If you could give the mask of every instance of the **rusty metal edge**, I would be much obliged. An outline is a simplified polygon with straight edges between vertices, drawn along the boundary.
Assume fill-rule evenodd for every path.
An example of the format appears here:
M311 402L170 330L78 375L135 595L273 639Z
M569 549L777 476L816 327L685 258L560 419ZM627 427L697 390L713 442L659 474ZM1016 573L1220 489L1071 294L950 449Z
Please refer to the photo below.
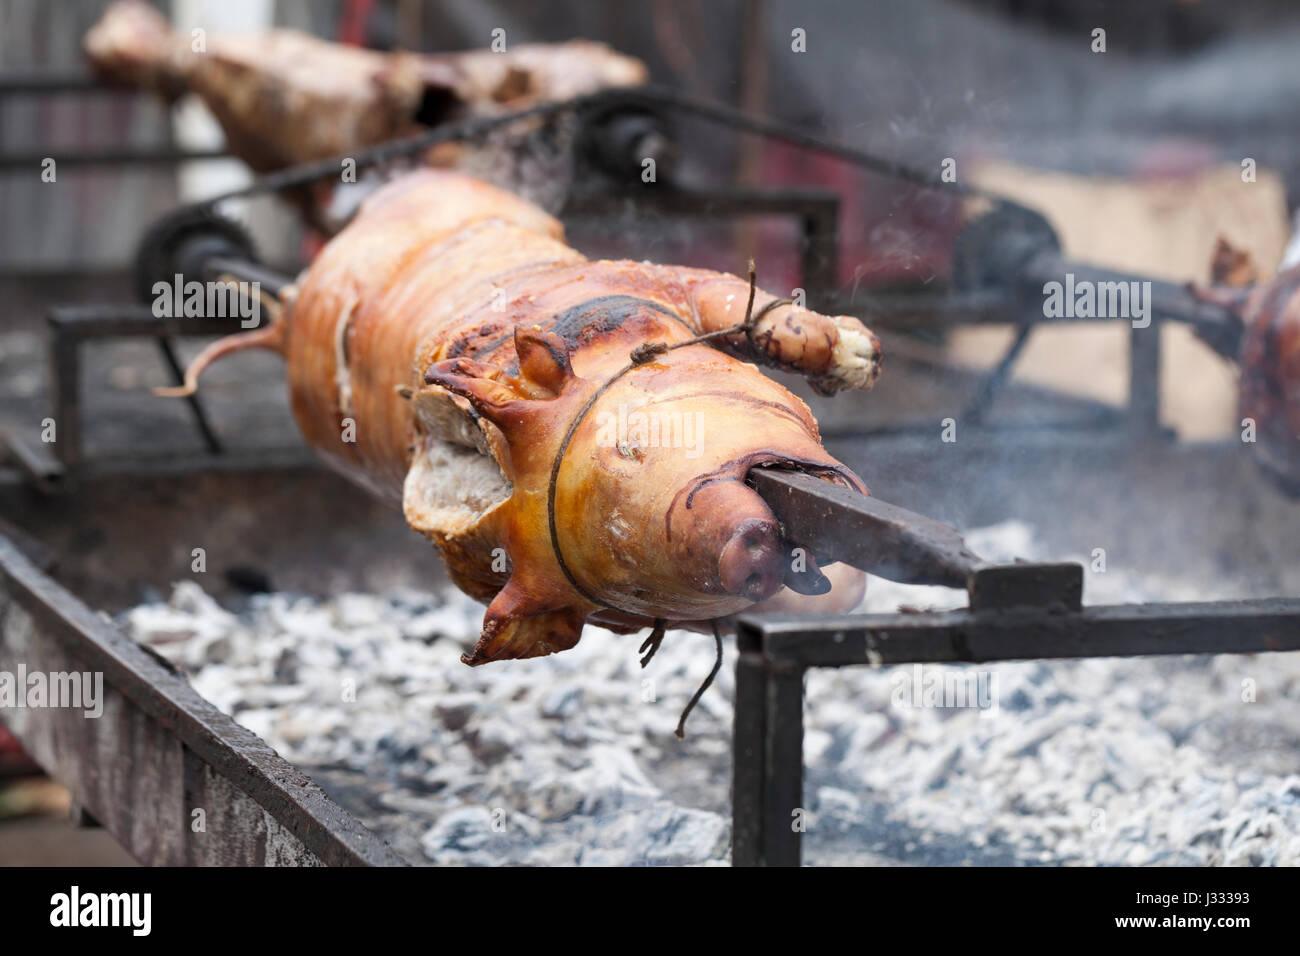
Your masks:
M327 865L360 866L406 866L407 861L331 799L309 778L278 755L269 745L203 699L179 674L171 671L36 567L9 538L0 536L0 581L43 629L89 667L103 672L104 679L240 791L250 797Z

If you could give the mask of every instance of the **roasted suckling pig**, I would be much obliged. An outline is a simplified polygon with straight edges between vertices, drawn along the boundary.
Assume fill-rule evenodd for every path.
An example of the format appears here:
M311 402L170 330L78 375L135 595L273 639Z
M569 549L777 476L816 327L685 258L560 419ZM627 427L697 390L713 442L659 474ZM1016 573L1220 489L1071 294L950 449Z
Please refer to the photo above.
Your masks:
M759 372L753 362L803 374L822 392L871 388L879 371L879 342L855 317L821 315L758 290L732 274L630 261L590 261L565 243L559 222L512 194L455 173L423 169L394 180L368 199L355 219L326 245L282 302L272 325L215 342L190 368L187 388L212 359L246 347L271 347L284 355L293 410L307 442L341 470L402 505L408 523L439 546L455 584L488 605L482 635L466 663L544 655L573 646L588 619L625 631L659 622L699 624L782 596L783 585L830 611L850 608L861 596L862 574L836 565L824 576L813 556L791 547L770 508L745 482L754 468L797 469L864 492L861 480L822 449L815 421L801 399Z
M607 87L640 85L648 77L643 63L594 42L507 45L500 53L487 49L445 54L384 53L323 41L303 33L278 28L248 35L193 34L174 31L165 18L142 0L114 2L85 37L84 46L93 70L106 82L156 91L170 101L189 91L197 95L218 118L232 152L262 172L344 154L351 150L389 140L444 121L519 109L544 101L561 100Z

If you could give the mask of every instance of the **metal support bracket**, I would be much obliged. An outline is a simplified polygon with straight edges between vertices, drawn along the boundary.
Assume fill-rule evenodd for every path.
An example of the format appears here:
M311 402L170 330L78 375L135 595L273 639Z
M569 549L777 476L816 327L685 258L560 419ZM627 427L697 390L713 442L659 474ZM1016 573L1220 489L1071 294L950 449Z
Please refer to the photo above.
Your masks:
M740 866L800 865L801 833L808 819L802 796L803 680L807 668L912 663L968 663L1018 660L1300 650L1300 599L1082 607L1082 566L1076 563L990 565L971 553L955 528L808 475L756 468L749 479L781 519L789 540L807 547L825 561L838 560L896 581L966 589L970 607L953 612L819 617L804 615L741 616L737 622L738 661L735 706L733 782L733 864Z

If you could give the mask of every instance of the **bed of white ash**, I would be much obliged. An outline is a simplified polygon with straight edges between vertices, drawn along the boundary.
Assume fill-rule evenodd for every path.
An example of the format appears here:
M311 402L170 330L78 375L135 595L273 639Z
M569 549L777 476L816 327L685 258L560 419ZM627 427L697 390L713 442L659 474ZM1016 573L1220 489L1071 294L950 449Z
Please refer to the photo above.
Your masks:
M483 609L458 593L347 594L325 601L283 594L257 596L235 614L219 606L193 582L177 584L169 602L139 606L122 616L127 631L182 667L198 691L302 768L410 861L445 864L712 864L728 860L731 717L735 651L729 641L723 671L689 721L684 742L672 735L680 710L713 663L711 636L671 631L647 671L638 666L639 638L590 628L577 648L550 658L467 668L457 658L476 636ZM993 666L816 670L806 680L806 863L987 864L1300 864L1300 654L1005 664ZM1115 572L1088 575L1088 603L1206 598L1148 575L1139 584ZM872 579L864 610L893 612L901 604L940 608L963 604L963 595L941 589L907 588ZM1030 529L1010 523L967 535L975 551L994 557L1035 556Z

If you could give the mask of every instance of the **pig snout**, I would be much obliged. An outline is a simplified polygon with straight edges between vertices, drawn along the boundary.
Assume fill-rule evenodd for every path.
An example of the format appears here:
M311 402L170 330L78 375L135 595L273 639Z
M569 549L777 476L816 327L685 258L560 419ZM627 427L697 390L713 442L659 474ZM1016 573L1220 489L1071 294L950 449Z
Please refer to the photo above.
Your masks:
M725 592L760 602L773 595L783 584L783 554L779 528L773 520L750 519L741 523L722 548L718 560L718 574Z
M784 583L787 555L778 521L762 498L739 479L711 481L678 498L670 516L671 529L670 546L675 559L701 592L716 595L726 594L756 602L766 599L780 590Z

